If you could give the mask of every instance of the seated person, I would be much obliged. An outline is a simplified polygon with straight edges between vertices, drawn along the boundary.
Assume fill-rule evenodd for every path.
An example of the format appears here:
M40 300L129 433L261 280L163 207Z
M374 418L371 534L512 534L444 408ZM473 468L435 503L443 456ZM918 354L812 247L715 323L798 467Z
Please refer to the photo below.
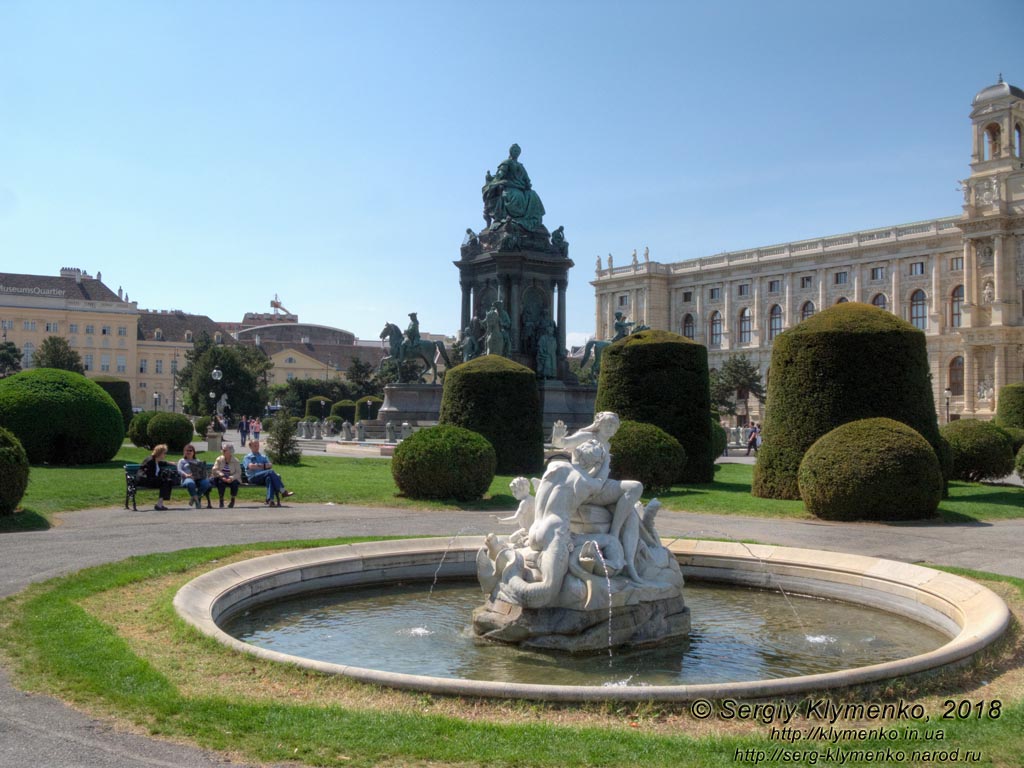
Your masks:
M230 443L223 443L222 452L215 461L212 471L213 483L217 488L219 496L219 507L224 508L224 494L225 488L230 488L230 497L229 508L233 508L240 484L242 475L241 465L234 455L234 446Z
M169 447L165 443L154 446L152 453L142 461L136 475L136 485L142 487L159 488L159 498L154 510L162 511L167 509L163 502L170 500L173 479L169 474L162 471L171 465L164 461Z
M274 497L277 493L286 498L295 494L291 491L285 490L282 478L279 474L272 470L272 464L269 458L260 453L260 440L254 439L249 442L250 453L245 456L242 462L249 484L265 484L267 489L266 502L268 506L274 506Z
M201 508L202 497L205 496L207 501L207 509L212 507L209 494L213 483L206 477L206 468L205 463L197 460L194 444L188 443L183 450L183 456L177 464L177 469L181 479L181 484L188 491L190 498L189 505Z

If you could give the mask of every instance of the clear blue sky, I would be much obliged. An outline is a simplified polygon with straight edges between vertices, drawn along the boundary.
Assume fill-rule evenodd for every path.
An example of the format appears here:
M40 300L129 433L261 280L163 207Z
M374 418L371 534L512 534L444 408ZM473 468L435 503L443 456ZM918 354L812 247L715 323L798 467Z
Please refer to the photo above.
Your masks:
M633 248L664 261L960 213L958 180L968 174L970 99L999 76L1024 88L1024 0L621 2L286 1L200 2L0 0L0 270L55 275L63 265L81 267L146 308L177 308L235 322L247 311L267 311L274 294L304 321L340 327L374 339L385 321L402 323L417 310L424 332L456 333L461 309L456 260L465 228L482 228L480 186L515 141L545 207L548 229L564 224L575 268L570 272L568 331L574 340L594 332L593 274L597 254L625 265Z

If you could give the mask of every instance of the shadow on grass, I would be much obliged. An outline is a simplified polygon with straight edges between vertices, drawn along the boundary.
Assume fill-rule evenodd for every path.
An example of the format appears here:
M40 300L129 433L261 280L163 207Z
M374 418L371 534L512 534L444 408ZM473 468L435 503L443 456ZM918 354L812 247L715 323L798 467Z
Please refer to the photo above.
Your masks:
M0 534L33 531L48 530L51 526L49 522L45 517L30 509L22 509L11 515L0 515Z

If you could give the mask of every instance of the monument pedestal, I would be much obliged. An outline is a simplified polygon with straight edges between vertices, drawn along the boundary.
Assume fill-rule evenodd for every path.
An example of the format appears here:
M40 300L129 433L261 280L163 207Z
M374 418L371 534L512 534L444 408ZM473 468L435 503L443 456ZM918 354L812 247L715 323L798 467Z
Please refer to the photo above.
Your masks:
M593 386L566 383L557 379L538 380L538 385L542 409L542 422L546 435L549 435L553 423L557 420L563 421L571 432L593 423L594 410L597 388Z
M416 422L438 422L443 386L438 384L411 384L389 384L384 387L384 403L377 414L377 420L383 423L393 422L396 427L405 422L412 424Z

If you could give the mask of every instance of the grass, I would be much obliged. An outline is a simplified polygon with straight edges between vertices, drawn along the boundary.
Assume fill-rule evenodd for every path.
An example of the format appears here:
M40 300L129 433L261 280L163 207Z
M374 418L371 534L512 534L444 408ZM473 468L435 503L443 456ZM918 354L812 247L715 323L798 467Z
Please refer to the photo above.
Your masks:
M349 504L425 509L513 510L517 504L507 488L511 476L496 476L485 499L469 503L414 500L399 496L390 471L390 460L321 456L304 456L299 466L279 467L287 487L297 493L292 502ZM33 466L20 515L0 517L0 533L47 528L54 513L122 504L124 496L123 463L140 462L149 452L125 445L111 462L77 467ZM751 496L752 464L720 464L712 483L677 486L659 497L667 510L794 519L809 517L801 501L763 499ZM1024 518L1024 488L952 481L949 496L938 508L942 521L955 523ZM263 488L242 488L242 498L263 499ZM139 502L155 500L155 491L140 491ZM171 500L183 504L186 496L177 490ZM211 462L215 455L208 453L199 457Z
M230 560L284 548L338 544L339 540L206 548L145 556L93 568L33 587L0 603L0 648L9 657L19 686L60 696L94 712L105 714L157 735L230 752L252 761L294 761L321 766L422 765L553 766L733 766L738 750L773 750L781 745L815 752L817 765L838 764L825 758L828 742L808 741L793 745L770 740L768 727L756 722L701 721L689 716L687 705L566 705L464 700L382 689L268 662L228 650L182 624L169 605L176 588L197 574ZM981 751L983 766L1016 766L1024 748L1024 716L1020 680L1021 642L1018 634L982 668L933 679L926 690L899 683L876 698L922 702L932 722L910 720L888 723L837 723L839 727L899 726L898 740L840 742L838 749L953 749ZM1000 718L936 721L946 699L1001 699ZM1024 580L1000 577L992 583L1005 595L1018 615L1024 600ZM942 728L946 741L924 740L925 732ZM929 765L932 761L906 759L879 765Z

